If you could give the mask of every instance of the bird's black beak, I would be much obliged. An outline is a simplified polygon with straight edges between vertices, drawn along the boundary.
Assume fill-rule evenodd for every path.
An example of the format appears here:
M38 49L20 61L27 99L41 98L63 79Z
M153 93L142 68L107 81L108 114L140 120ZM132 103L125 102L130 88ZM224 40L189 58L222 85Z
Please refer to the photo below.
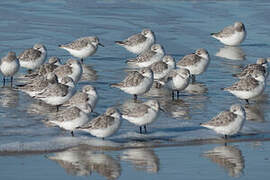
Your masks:
M104 47L104 45L100 43L97 44L101 46Z

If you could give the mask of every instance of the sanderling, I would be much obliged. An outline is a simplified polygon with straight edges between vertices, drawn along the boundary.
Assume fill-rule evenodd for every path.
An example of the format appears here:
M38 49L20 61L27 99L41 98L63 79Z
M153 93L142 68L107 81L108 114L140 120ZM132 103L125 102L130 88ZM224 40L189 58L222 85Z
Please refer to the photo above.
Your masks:
M3 86L4 88L5 84L6 77L11 77L11 82L10 84L12 88L13 78L14 74L17 73L20 67L20 64L16 56L16 53L14 52L8 52L8 54L4 57L1 59L0 66L0 72L2 73L3 77Z
M129 66L142 68L144 67L148 67L152 65L152 64L162 60L160 59L162 59L164 55L164 51L162 46L158 44L153 44L155 45L152 45L150 49L149 49L143 53L137 56L136 58L127 60L126 62Z
M175 61L173 57L167 55L163 57L162 61L159 61L151 65L151 70L152 68L154 80L159 80L163 78L173 69L175 69Z
M59 107L59 106L66 102L67 101L73 96L75 92L74 83L71 77L65 77L61 80L61 84L57 82L53 84L49 84L41 93L39 93L33 97L35 98L43 101L46 103L57 107L57 112Z
M81 126L77 127L77 129L85 131L97 137L105 139L103 138L110 136L116 132L119 128L121 123L120 115L117 109L116 109L112 107L110 108L108 108L105 113L95 118L89 122Z
M175 90L177 93L177 97L179 97L179 92L183 90L189 85L190 79L190 73L188 69L180 68L178 69L172 70L168 75L165 80L165 86L170 89L172 90L172 99L174 99Z
M61 79L67 76L72 78L76 85L81 78L82 74L82 67L80 62L74 59L69 59L64 65L57 67L54 71L54 72L57 76L59 81L63 80Z
M24 85L18 85L19 90L23 91L31 97L33 97L40 93L44 91L45 88L49 86L49 84L54 84L58 82L57 76L53 73L49 73L45 76L38 76L29 83Z
M235 22L234 25L228 26L224 28L224 29L217 33L211 33L211 36L216 39L217 39L222 43L226 45L232 46L236 46L242 43L244 40L246 36L246 32L244 24L241 22Z
M25 68L29 69L29 73L30 72L35 69L39 67L45 62L47 55L47 50L45 46L41 44L35 44L33 47L33 48L28 49L21 53L18 57L20 64L20 66Z
M256 64L250 64L246 66L245 67L242 71L243 72L241 72L237 74L232 75L241 79L246 77L252 74L257 72L255 71L260 71L264 73L265 78L267 78L269 73L268 65L268 61L264 58L258 58L256 62Z
M210 58L208 53L206 49L200 48L199 50L198 48L194 54L190 54L185 56L178 62L176 66L180 68L184 68L189 70L191 75L192 75L192 80L194 83L195 79L195 75L199 75L206 71L207 68L210 61Z
M262 94L265 88L265 78L263 72L259 71L258 71L255 73L251 74L251 76L248 76L235 83L231 86L227 88L222 88L222 90L228 91L239 98L242 99L246 100L247 103L249 103L249 99L256 97Z
M55 116L49 119L48 123L51 124L56 125L63 129L70 131L71 131L71 135L74 136L74 134L73 132L76 128L77 127L81 126L89 121L88 118L87 114L77 107L73 106L61 112L59 112L56 114L56 118Z
M136 125L140 127L140 133L142 133L142 126L144 127L145 133L147 132L146 127L146 125L153 123L157 118L159 113L159 102L156 100L149 100L143 103L137 103L139 102L134 103L129 107L123 108L122 114L122 118L123 118Z
M75 106L79 108L84 111L84 112L89 113L94 110L95 107L98 99L98 95L96 90L95 87L94 87L90 85L86 85L82 88L82 92L78 92L69 100L62 106Z
M125 48L129 51L137 55L142 53L147 50L153 45L155 41L155 37L154 32L153 32L149 29L143 29L141 33L133 35L126 39L122 41L115 41L115 43L119 45L124 47Z
M128 75L122 82L114 84L111 84L111 87L115 87L118 88L127 93L130 94L134 95L134 99L136 100L137 99L137 95L140 95L145 93L150 90L151 87L153 83L153 73L151 69L147 68L144 68L138 71L133 71L128 74Z
M73 56L81 59L81 63L86 58L93 55L97 50L99 45L104 47L99 41L98 37L94 36L91 36L87 37L83 37L76 40L68 44L63 45L59 45L59 48L65 49L67 51Z
M205 123L201 123L200 126L201 126L214 130L216 133L224 135L224 136L226 140L228 135L229 136L237 134L241 129L242 128L246 118L245 110L239 105L237 104L231 106L229 111L224 111L220 113L212 119L209 121Z
M244 156L242 154L241 150L233 146L229 146L225 145L227 146L219 146L209 151L203 153L203 156L208 158L213 162L224 168L228 171L229 175L233 177L239 177L243 172L243 170L245 166Z

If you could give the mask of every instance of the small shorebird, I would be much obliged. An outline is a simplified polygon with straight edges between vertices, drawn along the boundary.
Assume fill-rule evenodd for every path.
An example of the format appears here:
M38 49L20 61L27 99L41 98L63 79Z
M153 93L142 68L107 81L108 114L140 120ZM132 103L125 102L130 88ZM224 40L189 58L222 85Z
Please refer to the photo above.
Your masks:
M8 52L8 54L4 57L1 59L0 66L0 72L2 73L3 77L3 86L4 88L5 84L6 77L11 77L11 81L10 84L12 88L13 78L13 76L17 73L20 67L20 64L16 56L16 53L14 52Z
M83 62L83 60L88 57L91 56L96 53L97 50L99 45L103 47L104 47L99 41L98 37L94 36L91 36L87 37L83 37L76 40L70 43L62 45L59 45L59 48L64 49L70 53L73 56L81 59L82 64Z
M262 94L265 88L265 78L263 72L259 71L256 71L258 72L252 74L251 76L247 76L246 78L241 79L237 82L233 84L233 85L227 88L223 88L221 89L231 93L237 97L241 99L247 100L245 101L248 103L249 103L249 99L256 97Z
M29 73L33 72L31 71L33 70L40 67L45 61L47 56L47 50L45 46L41 44L35 44L33 47L33 48L28 49L22 52L18 57L20 64L21 67L27 68Z
M199 75L206 71L207 68L209 64L210 60L209 54L208 53L206 49L200 48L199 50L198 48L194 54L191 54L184 56L179 62L178 61L176 66L180 68L184 68L189 70L192 77L192 82L196 81L195 80L195 75Z
M51 118L48 123L56 125L63 129L70 131L71 131L71 135L74 136L74 135L73 131L77 128L75 127L81 126L89 121L88 118L87 114L85 113L80 109L74 106L72 107L67 109L61 112L57 113L56 117Z
M134 99L135 101L137 99L137 95L140 95L145 93L150 90L151 87L153 83L153 73L151 69L147 68L144 68L138 71L133 71L128 74L128 75L122 82L114 84L111 84L111 87L115 87L120 89L125 92L129 94L134 95Z
M242 128L246 118L245 111L240 105L236 104L230 107L230 111L224 111L220 113L215 117L209 121L205 123L201 123L200 126L201 126L214 130L216 133L224 135L225 139L229 136L237 134L241 129Z
M226 45L232 46L236 46L241 44L245 39L246 35L246 32L244 24L241 22L235 22L234 25L228 26L224 28L224 29L219 32L215 33L211 33L211 36L216 39L220 41L222 43Z
M117 109L116 109L112 107L110 108L108 108L105 113L95 118L89 122L83 125L76 128L76 129L85 131L89 133L94 136L104 139L106 137L110 136L116 132L119 128L121 123L120 115Z
M140 127L140 133L142 133L142 125L144 128L145 133L147 132L146 125L153 123L157 118L159 113L159 102L156 100L149 100L143 103L133 103L131 107L127 108L124 108L122 112L122 118L123 118L136 125Z
M168 75L171 70L174 69L175 69L175 64L176 66L174 58L171 56L167 55L163 57L162 61L159 61L151 65L151 68L153 72L154 78L154 80L158 81L159 80L163 78L167 75Z
M124 47L125 48L130 52L138 55L146 51L147 50L154 44L155 40L155 36L153 32L149 29L143 29L141 33L133 35L126 39L122 41L115 41L115 43L119 45Z
M129 66L142 68L145 67L149 67L153 64L159 61L161 61L164 55L164 51L162 46L158 44L155 44L151 46L151 48L136 57L137 58L127 60L126 62Z

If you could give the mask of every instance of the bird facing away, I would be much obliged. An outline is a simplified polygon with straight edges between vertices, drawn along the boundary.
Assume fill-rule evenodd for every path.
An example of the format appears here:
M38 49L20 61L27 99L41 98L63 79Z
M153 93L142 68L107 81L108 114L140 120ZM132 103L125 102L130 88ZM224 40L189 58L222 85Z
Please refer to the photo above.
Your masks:
M240 131L243 126L246 119L246 116L244 108L237 104L231 106L229 111L224 111L220 113L212 119L209 121L205 123L202 123L199 125L213 130L217 133L225 136L225 137L227 140L227 136L235 135L236 134Z
M77 129L85 131L96 137L103 138L108 137L115 133L119 128L121 123L120 115L117 109L116 109L112 107L110 108L108 108L105 113L95 118L89 122L81 126L77 127Z
M207 68L209 64L210 60L209 54L208 53L206 49L200 48L199 50L198 48L194 54L191 54L184 56L179 62L178 61L176 66L180 68L184 68L189 70L191 75L192 75L192 80L194 83L195 79L195 75L199 75L206 71Z
M215 33L211 33L211 36L216 39L220 41L222 43L229 46L235 46L239 45L245 40L246 36L246 32L244 24L241 22L235 22L234 25L231 25L226 27L222 30L219 32Z
M59 45L59 48L63 49L67 51L73 56L77 58L80 58L82 63L84 59L95 54L97 50L99 45L105 47L99 42L99 38L95 36L90 36L88 37L83 37L76 40L72 42L67 44Z
M159 110L160 106L158 101L156 100L149 100L143 103L133 103L132 106L128 107L123 109L122 114L122 118L123 118L136 125L140 127L140 133L142 133L142 126L144 127L145 133L147 132L146 125L153 123L157 118L159 113Z
M167 55L163 57L162 61L159 61L151 65L151 68L153 72L154 78L154 80L159 80L163 78L173 69L175 69L175 64L176 66L174 58L171 56Z
M22 52L18 57L18 58L20 62L20 66L28 69L29 71L27 72L32 72L32 70L33 70L40 67L45 61L47 56L47 50L45 46L41 44L35 44L33 47L33 48L28 49Z
M153 32L149 29L143 29L141 33L133 35L126 39L122 41L115 41L115 43L121 46L122 46L130 52L138 55L144 52L150 48L155 42L155 37L154 32Z
M142 68L141 70L137 71L130 72L128 75L122 82L114 84L111 84L111 87L115 87L120 89L126 93L133 95L134 95L134 100L138 99L137 98L137 95L141 95L149 91L153 83L153 73L151 69L149 68Z
M20 65L19 61L16 56L16 53L14 52L8 52L8 54L4 57L1 59L0 66L0 71L3 76L3 86L4 88L5 84L6 77L11 77L10 85L12 88L13 81L13 77L18 71L20 67Z

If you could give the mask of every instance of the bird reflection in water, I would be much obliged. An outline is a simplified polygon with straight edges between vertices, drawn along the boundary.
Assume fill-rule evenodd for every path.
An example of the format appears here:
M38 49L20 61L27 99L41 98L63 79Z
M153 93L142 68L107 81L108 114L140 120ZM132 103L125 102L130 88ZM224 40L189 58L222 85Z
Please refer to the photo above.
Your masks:
M160 161L158 157L152 149L148 148L136 148L134 149L130 149L123 151L122 155L121 156L121 160L129 162L134 165L135 169L138 170L142 170L151 173L156 173L159 171L160 167Z
M245 56L246 56L244 51L243 51L241 47L229 46L224 46L224 47L219 49L219 50L216 54L216 56L223 58L229 59L232 60L245 60Z
M263 122L265 121L263 109L260 104L247 104L249 105L245 105L246 118L246 120L254 121L259 122Z
M80 81L82 82L83 80L83 82L86 81L86 82L91 81L96 81L98 78L97 71L92 68L92 66L88 65L82 63L81 66L82 64L82 76Z
M162 109L167 113L174 118L176 118L181 117L185 119L189 119L189 104L187 104L184 100L180 99L175 100L171 100L171 98L160 98L159 100L161 108Z
M2 107L6 107L13 108L17 107L19 102L19 94L17 90L7 87L5 88L1 88L0 91L0 103Z
M195 83L190 83L186 89L184 91L190 94L203 94L208 92L208 88L207 87L204 83L198 82L193 82Z
M242 154L241 150L233 146L218 146L211 150L203 153L202 155L207 158L209 158L212 162L217 164L222 167L227 171L229 176L236 177L240 177L243 173L245 166L244 156Z
M118 160L116 160L109 155L101 153L97 153L90 150L85 147L76 147L60 152L54 153L54 155L49 157L48 158L58 163L61 167L65 169L68 174L78 176L89 176L94 172L95 172L105 177L109 180L113 180L118 179L118 178L121 174L121 168L120 164Z

